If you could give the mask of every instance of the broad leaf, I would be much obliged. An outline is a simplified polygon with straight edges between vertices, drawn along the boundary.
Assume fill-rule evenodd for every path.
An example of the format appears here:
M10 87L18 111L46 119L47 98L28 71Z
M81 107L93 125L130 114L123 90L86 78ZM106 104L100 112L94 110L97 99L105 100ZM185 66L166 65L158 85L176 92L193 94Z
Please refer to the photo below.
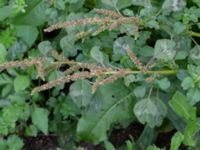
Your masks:
M8 149L11 150L21 150L22 149L24 144L22 139L19 137L15 135L13 135L9 137L7 141Z
M196 87L195 86L193 79L190 77L186 77L181 84L181 85L185 91L186 90L192 88Z
M23 42L24 40L28 46L31 47L33 43L34 43L37 38L38 34L38 31L36 27L32 26L27 26L21 25L23 26L18 26L17 29L17 36L21 38L22 38Z
M187 121L194 120L196 119L196 108L192 106L188 103L187 97L180 92L178 90L173 96L171 100L170 99L169 104L174 111L181 117L183 118Z
M132 108L133 107L132 92L131 92L124 86L122 81L117 81L117 82L100 87L91 100L92 102L86 114L82 116L78 123L77 130L78 137L83 140L91 141L95 143L99 143L99 142L107 139L107 137L106 133L109 129L112 124L123 120L132 118L133 117Z
M22 91L26 89L26 88L30 86L30 80L29 76L23 75L21 75L17 77L14 79L14 88L16 92Z
M106 4L111 6L116 7L118 0L101 0L102 2Z
M198 5L199 8L200 6L200 1L198 0L191 0Z
M157 147L155 145L153 146L148 146L147 150L161 150L161 149Z
M149 98L147 98L140 100L134 107L134 112L139 121L143 124L146 123L151 127L160 126L164 117L166 114L167 113L165 104L161 101L158 99L153 100Z
M7 135L8 133L8 127L4 119L2 118L0 118L0 134L3 135Z
M165 39L160 39L162 40L157 40L155 45L154 58L156 58L160 60L168 61L173 60L173 57L174 59L176 53L175 46L175 42L171 40Z
M105 148L107 150L116 150L114 146L112 145L113 144L108 141L106 141L104 142Z
M33 124L40 130L45 134L49 133L48 132L48 111L45 109L37 107L35 107L33 112L31 116Z
M165 0L163 4L162 9L169 12L174 11L174 12L182 10L186 5L186 0Z
M0 10L0 21L2 21L8 17L13 13L13 8L10 6L3 6L5 7L1 7Z
M200 129L200 119L198 118L194 121L187 122L189 123L187 124L184 134L185 138L184 141L187 145L191 146L195 146L198 142L199 140L199 136L196 135L199 133Z
M103 55L104 54L100 51L100 47L96 46L95 46L91 49L90 53L91 57L95 60L102 65L103 65L104 60Z
M48 56L47 55L51 50L53 50L53 48L50 42L51 41L43 41L38 44L38 48L42 55L43 54L44 56Z
M128 44L132 50L134 43L134 39L132 37L128 36L124 36L124 37L117 38L114 43L113 46L113 59L115 60L119 60L124 56L126 55L126 49Z
M70 95L75 104L79 107L85 107L89 105L91 101L90 101L92 97L91 85L90 84L87 80L77 80L77 81L73 83L70 87Z
M44 1L40 0L26 0L26 3L28 6L26 10L26 13L22 13L18 15L14 18L12 19L12 23L16 24L17 25L27 25L38 26L42 24L46 21L46 16L44 12L45 12L46 8Z
M200 45L197 45L191 49L190 52L189 58L196 64L199 64L200 62Z
M75 37L72 35L66 35L68 36L64 36L60 41L60 46L62 50L63 51L65 56L75 56L77 54L77 50L75 46L74 47L75 43L74 45L75 41Z
M146 87L144 86L139 86L134 88L134 93L137 98L141 98L145 96L146 92Z
M200 101L200 92L199 88L195 87L196 88L189 89L187 93L187 96L190 104L193 105L194 105Z
M182 34L179 36L175 37L176 46L175 48L177 52L175 58L177 60L181 60L186 58L189 54L189 52L191 48L191 38L184 36Z
M170 86L171 85L169 80L167 79L169 78L164 78L160 80L157 80L157 83L160 89L165 90L167 90Z
M178 149L182 142L184 138L184 135L182 133L178 132L176 132L173 136L171 140L170 149L171 150L178 150Z
M150 1L148 0L132 0L133 5L143 6L146 7L150 7L151 5Z
M150 127L148 126L150 125L146 125L141 134L140 135L139 139L138 139L136 144L137 148L137 150L141 149L142 150L148 149L146 148L152 143L154 136L154 129Z

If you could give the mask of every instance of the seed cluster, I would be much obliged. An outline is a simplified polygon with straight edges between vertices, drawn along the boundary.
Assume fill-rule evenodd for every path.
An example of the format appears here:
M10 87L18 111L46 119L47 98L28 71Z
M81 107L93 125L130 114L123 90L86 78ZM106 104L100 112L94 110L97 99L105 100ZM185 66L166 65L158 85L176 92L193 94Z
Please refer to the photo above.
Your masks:
M38 75L43 81L44 79L44 67L45 59L41 57L42 58L23 59L25 60L21 61L12 61L1 64L0 65L0 72L7 69L11 68L15 68L20 67L18 68L25 69L27 67L33 66L37 66L36 67L38 74Z
M98 14L103 15L103 17L99 17L87 18L76 20L69 21L55 24L49 27L44 30L46 32L50 32L54 30L71 26L87 25L98 24L101 26L96 29L96 30L92 32L92 35L96 35L106 30L112 30L118 28L120 25L125 24L132 24L134 27L134 34L137 35L140 22L140 19L136 17L127 17L122 15L117 12L111 10L103 9L94 9L94 11ZM83 37L91 33L91 30L85 32L84 31L80 32L77 36L79 38Z

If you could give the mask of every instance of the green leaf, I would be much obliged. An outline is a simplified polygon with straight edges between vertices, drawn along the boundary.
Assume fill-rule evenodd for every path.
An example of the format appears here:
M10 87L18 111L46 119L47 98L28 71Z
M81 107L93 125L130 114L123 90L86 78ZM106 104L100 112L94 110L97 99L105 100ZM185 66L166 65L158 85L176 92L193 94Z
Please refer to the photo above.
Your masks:
M104 141L105 149L108 150L116 150L114 146L112 145L113 144L108 141Z
M200 6L200 1L198 0L191 0L198 5L199 8Z
M75 37L72 35L66 35L68 36L64 36L60 41L60 46L62 50L63 51L65 56L67 57L68 56L75 56L77 54L77 50L75 46Z
M196 108L191 106L188 102L187 97L180 92L178 90L173 96L171 100L169 102L170 107L181 117L185 119L187 121L195 120L196 118Z
M8 148L7 149L7 144L5 140L1 140L0 143L0 149L3 150L7 150Z
M156 124L154 120L156 115L158 114L156 113L159 113L156 106L155 105L152 101L151 99L145 98L147 99L143 99L136 103L134 107L134 112L139 121L143 124L148 123L148 124L150 127L154 127Z
M22 26L18 26L17 29L17 36L21 38L22 38L23 42L24 40L28 46L31 47L37 38L38 34L38 31L36 27L32 26L24 25L20 25Z
M180 34L186 30L186 25L185 25L181 22L176 22L174 25L174 31L172 31L176 34Z
M160 99L158 98L154 98L153 101L155 105L156 106L159 113L157 115L155 119L155 122L157 122L157 126L160 126L162 123L164 118L167 114L167 107L164 102Z
M28 87L30 86L30 80L29 76L23 75L19 75L21 76L17 76L14 80L14 88L16 92L19 92L24 90Z
M16 135L11 135L13 136L9 136L7 141L8 149L11 150L21 150L23 148L24 144L22 139Z
M48 56L47 55L51 50L53 50L53 48L50 42L51 41L43 41L38 44L38 48L42 55L43 54L44 56Z
M185 130L184 135L185 136L184 143L189 146L194 146L198 143L199 139L199 137L195 135L197 135L199 133L200 129L200 118L197 118L196 120L188 122L188 123Z
M178 150L179 147L183 141L184 137L184 135L182 133L178 132L176 132L173 136L171 140L170 149L171 150Z
M118 0L101 0L102 2L110 6L115 7L116 7Z
M73 83L70 87L70 95L75 104L79 107L85 107L89 105L91 101L90 101L92 97L92 92L90 83L86 80L77 80L77 81Z
M37 129L34 125L31 125L27 127L25 131L25 134L28 136L32 136L36 137L37 135L38 130Z
M65 0L65 2L72 3L77 3L79 1L77 0Z
M151 4L149 0L132 0L133 5L139 6L150 7L151 5Z
M127 150L134 150L134 148L132 147L136 146L134 144L136 143L133 143L129 140L126 141Z
M5 62L7 53L7 51L4 45L0 43L0 64Z
M95 46L91 49L90 53L91 57L95 60L102 65L103 65L104 60L103 55L104 54L100 51L100 47L99 46Z
M177 60L182 60L186 58L189 54L189 52L191 48L191 38L190 38L186 36L180 35L175 37L176 46L175 48L177 52L175 58Z
M38 26L43 24L46 20L47 19L45 14L46 6L44 2L45 1L39 0L26 0L26 4L29 6L26 8L26 13L21 13L14 18L13 18L11 22L14 24L19 25L27 25Z
M170 86L171 85L169 80L167 79L169 78L164 78L160 80L157 80L157 83L160 89L165 90L167 90Z
M47 110L43 108L35 107L33 113L31 115L32 120L33 124L45 134L47 135L48 131L48 112Z
M162 6L162 9L168 12L174 11L174 12L182 10L186 5L186 1L184 0L165 0Z
M65 8L65 2L67 1L61 0L57 0L57 2L56 0L54 4L55 6L55 7L61 10L64 10Z
M197 88L191 88L193 89L189 89L187 93L187 96L190 104L193 105L194 105L200 101L200 90Z
M137 79L136 78L135 76L131 74L132 75L129 75L125 77L124 78L124 83L127 87L133 82Z
M128 44L132 50L134 43L135 43L133 38L129 36L125 36L123 37L118 38L114 41L113 48L113 60L117 60L116 61L121 59L122 57L126 55L126 49Z
M160 39L162 40L157 40L155 45L154 58L156 58L160 60L168 61L173 60L173 57L174 59L176 53L175 46L176 45L174 41L166 39Z
M153 146L151 146L153 145L149 146L148 146L147 150L162 150L154 145Z
M185 91L186 90L192 88L196 87L195 86L193 79L191 77L187 77L182 81L181 85Z
M137 98L141 98L145 96L146 92L146 87L144 86L139 86L135 88L134 89L134 93Z
M0 43L2 43L6 48L10 48L14 43L16 40L15 34L15 30L11 28L7 28L3 30L0 32Z
M6 123L4 119L2 118L0 118L0 134L3 135L7 135L8 133L8 128Z
M78 123L77 130L78 137L83 140L91 141L94 143L98 143L107 139L107 135L106 134L111 125L120 121L132 118L133 117L132 108L133 107L132 92L129 91L125 85L124 87L122 80L118 80L120 81L117 81L112 84L108 84L100 87L97 91L92 97L90 106L86 114L82 116Z
M138 138L136 145L137 143L136 147L137 145L137 150L141 149L142 150L146 150L148 146L152 143L154 136L155 132L154 134L154 129L150 127L148 126L150 125L146 125L141 134L140 135L139 140Z
M189 57L194 63L198 65L200 62L200 45L197 45L191 49L190 52Z
M156 98L153 100L149 98L145 98L136 103L136 105L134 107L134 112L139 121L143 124L146 123L151 127L160 126L162 123L163 119L166 115L167 113L167 109L165 105L161 100Z
M2 21L10 16L13 12L13 8L9 5L7 6L1 7L0 10L0 21Z

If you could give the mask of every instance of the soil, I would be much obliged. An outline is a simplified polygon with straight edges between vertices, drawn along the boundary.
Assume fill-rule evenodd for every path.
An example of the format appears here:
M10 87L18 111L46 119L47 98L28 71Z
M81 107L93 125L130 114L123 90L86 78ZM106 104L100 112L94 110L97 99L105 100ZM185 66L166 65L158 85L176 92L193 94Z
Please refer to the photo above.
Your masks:
M124 144L126 140L134 139L134 140L138 139L139 136L144 128L143 125L136 123L138 124L132 124L127 127L128 128L122 129L113 129L113 130L110 134L109 141L117 148L118 148L123 144ZM27 150L56 150L56 137L45 136L41 135L43 136L39 136L32 138L25 138L25 145L24 149ZM157 137L156 142L155 140L155 145L161 148L167 147L166 148L166 150L169 150L170 144L171 139L173 135L176 131L174 130L171 131L166 133L160 133ZM77 145L80 146L81 146L87 149L88 150L104 150L103 145L104 144L100 144L95 146L89 143L83 142L82 142ZM178 149L181 150L186 150L187 148L183 146L182 146Z

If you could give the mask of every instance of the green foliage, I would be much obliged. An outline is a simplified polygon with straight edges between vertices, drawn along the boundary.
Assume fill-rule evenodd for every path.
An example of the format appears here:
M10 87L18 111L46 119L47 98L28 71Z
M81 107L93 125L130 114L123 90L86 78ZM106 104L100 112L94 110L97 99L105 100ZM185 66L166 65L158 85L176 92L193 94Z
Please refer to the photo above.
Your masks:
M182 133L178 132L176 132L173 136L171 140L170 150L178 150L178 149L182 142L184 138L184 135Z
M0 44L0 63L1 63L5 62L7 53L7 51L4 45L2 44Z
M173 96L171 100L170 99L169 104L172 108L179 116L183 118L187 121L195 120L196 118L196 108L190 105L187 101L187 97L181 93L177 91Z
M171 139L170 150L177 150L183 145L191 149L198 149L200 138L200 120L199 113L200 91L200 25L199 21L200 15L200 0L164 0L160 1L156 0L0 0L0 125L0 150L20 150L25 148L25 139L42 135L54 135L57 140L56 144L57 149L87 149L82 146L86 142L93 145L102 143L102 148L109 150L138 150L142 149L153 150L160 150L167 149L165 144L159 147L154 143L162 133L173 130L177 130ZM123 144L119 146L112 142L111 132L123 130L130 125L139 125L141 132L129 133ZM53 26L57 30L50 32L46 32L48 27ZM32 90L38 88L42 91L32 94Z
M84 107L88 106L91 102L92 95L91 86L87 80L79 80L75 82L70 86L70 95L74 103L79 107Z
M30 82L30 81L29 77L24 75L19 75L21 76L17 76L14 80L14 88L16 92L22 91L26 89L28 86L29 88Z
M146 123L151 127L160 126L162 123L162 121L165 116L167 112L166 113L166 108L165 103L164 105L162 101L158 100L160 99L153 100L149 98L146 98L139 101L139 102L135 104L134 108L134 112L139 121L144 124L145 123Z
M35 107L33 111L31 116L33 124L45 134L49 133L48 132L48 111L45 109L37 107Z
M132 96L132 92L128 90L125 86L123 86L122 82L116 82L116 83L104 86L99 89L92 98L91 100L91 104L85 115L79 120L77 128L77 133L80 139L86 139L95 143L99 143L101 141L106 140L107 136L106 137L106 132L110 127L112 124L133 117L132 109L133 103Z

